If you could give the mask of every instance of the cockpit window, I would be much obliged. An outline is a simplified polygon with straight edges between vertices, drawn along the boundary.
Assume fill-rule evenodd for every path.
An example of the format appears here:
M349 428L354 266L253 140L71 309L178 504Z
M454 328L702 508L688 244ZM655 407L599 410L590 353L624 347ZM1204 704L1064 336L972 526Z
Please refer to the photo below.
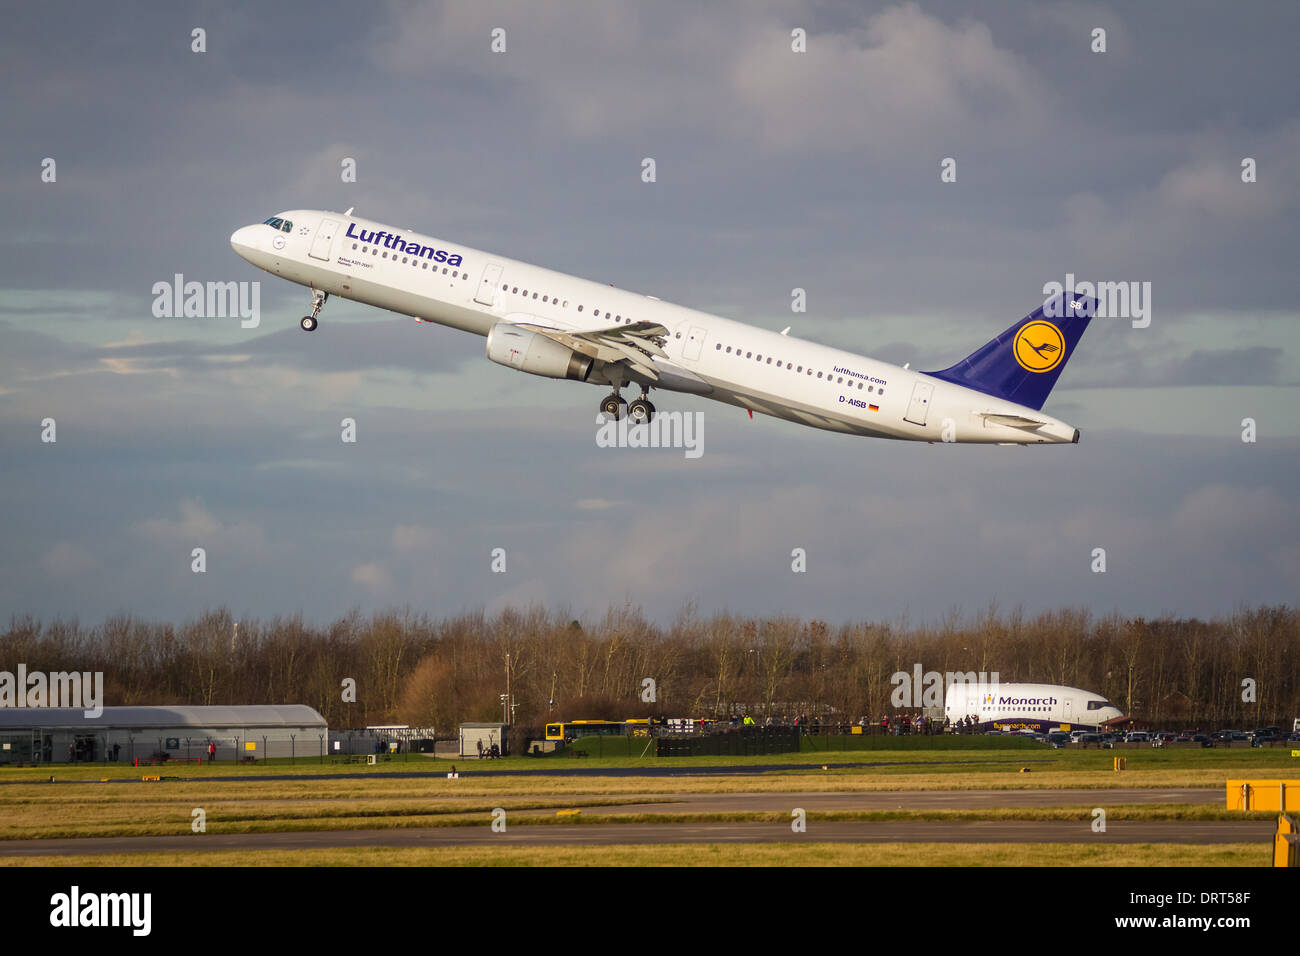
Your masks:
M287 233L292 231L293 223L287 220L283 220L280 227L281 231Z
M1104 708L1111 708L1116 706L1108 701L1089 700L1087 704L1087 710L1098 710Z
M284 222L281 218L271 217L263 223L271 226L276 229L281 229Z

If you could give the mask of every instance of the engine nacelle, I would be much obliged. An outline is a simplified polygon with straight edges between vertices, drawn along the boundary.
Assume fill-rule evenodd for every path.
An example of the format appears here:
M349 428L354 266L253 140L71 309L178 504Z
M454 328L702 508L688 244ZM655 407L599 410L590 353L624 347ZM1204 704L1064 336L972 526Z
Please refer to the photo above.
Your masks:
M507 322L499 322L489 330L486 343L486 354L489 359L502 365L539 376L585 381L591 372L593 360L574 351L543 335Z

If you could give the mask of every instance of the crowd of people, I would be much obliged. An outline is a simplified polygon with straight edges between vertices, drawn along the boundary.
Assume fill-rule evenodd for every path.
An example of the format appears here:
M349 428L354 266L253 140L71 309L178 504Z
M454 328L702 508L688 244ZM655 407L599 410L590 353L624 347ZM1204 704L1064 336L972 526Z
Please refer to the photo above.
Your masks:
M946 717L941 718L929 716L920 710L893 714L883 714L876 720L865 715L856 722L860 730L854 731L851 723L826 717L810 719L806 714L771 716L758 720L747 714L733 713L727 723L727 731L756 728L794 728L803 733L820 734L878 733L895 736L908 735L930 735L944 733L970 733L979 731L979 719L972 714L953 722Z

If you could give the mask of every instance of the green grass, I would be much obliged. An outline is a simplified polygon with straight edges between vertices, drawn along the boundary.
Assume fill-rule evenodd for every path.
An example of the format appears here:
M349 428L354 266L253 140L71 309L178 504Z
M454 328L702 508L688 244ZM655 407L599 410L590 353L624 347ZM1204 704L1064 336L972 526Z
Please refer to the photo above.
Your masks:
M1292 758L1288 748L1248 748L1096 750L1056 750L1016 740L1013 749L981 747L976 754L949 750L856 750L749 756L712 756L669 758L629 756L590 756L582 758L514 756L497 760L459 759L451 760L414 755L376 764L332 764L300 759L292 765L287 758L248 764L225 763L134 768L117 764L58 764L37 768L0 767L0 783L12 781L46 782L51 775L57 780L139 779L145 775L160 775L188 780L218 776L254 779L262 776L290 774L305 778L327 774L350 774L364 776L412 773L443 777L453 765L468 778L477 770L542 772L586 769L687 768L694 766L751 766L794 765L814 769L824 763L845 764L880 763L884 766L868 768L874 773L924 773L949 774L962 771L961 763L984 772L1017 773L1022 759L1032 772L1110 770L1114 756L1126 756L1130 774L1140 770L1181 769L1223 769L1229 775L1300 777L1300 759ZM951 737L955 740L1008 741L1003 737ZM881 741L909 738L862 738ZM999 766L992 761L1011 761ZM771 771L775 774L800 771Z
M1268 867L1272 848L1260 843L1197 845L1156 844L1098 845L1063 844L841 843L786 843L774 844L694 844L510 847L391 848L379 847L325 849L126 853L100 856L53 856L0 858L0 866L76 867L211 866L392 866L445 867L486 866L544 867L635 866L707 867L862 866L887 867L935 866L984 867L1018 866L1066 867Z

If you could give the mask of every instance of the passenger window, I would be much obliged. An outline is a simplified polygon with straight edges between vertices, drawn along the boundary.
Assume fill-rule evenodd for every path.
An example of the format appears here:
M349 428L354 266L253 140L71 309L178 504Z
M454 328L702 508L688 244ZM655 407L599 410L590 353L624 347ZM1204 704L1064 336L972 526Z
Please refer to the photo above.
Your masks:
M722 347L720 343L715 344L715 350L721 350Z
M359 247L357 243L353 243L352 245L352 249L355 250Z
M532 297L535 301L538 297L538 293L534 292Z
M583 311L583 307L584 306L580 305L577 308L578 313Z

